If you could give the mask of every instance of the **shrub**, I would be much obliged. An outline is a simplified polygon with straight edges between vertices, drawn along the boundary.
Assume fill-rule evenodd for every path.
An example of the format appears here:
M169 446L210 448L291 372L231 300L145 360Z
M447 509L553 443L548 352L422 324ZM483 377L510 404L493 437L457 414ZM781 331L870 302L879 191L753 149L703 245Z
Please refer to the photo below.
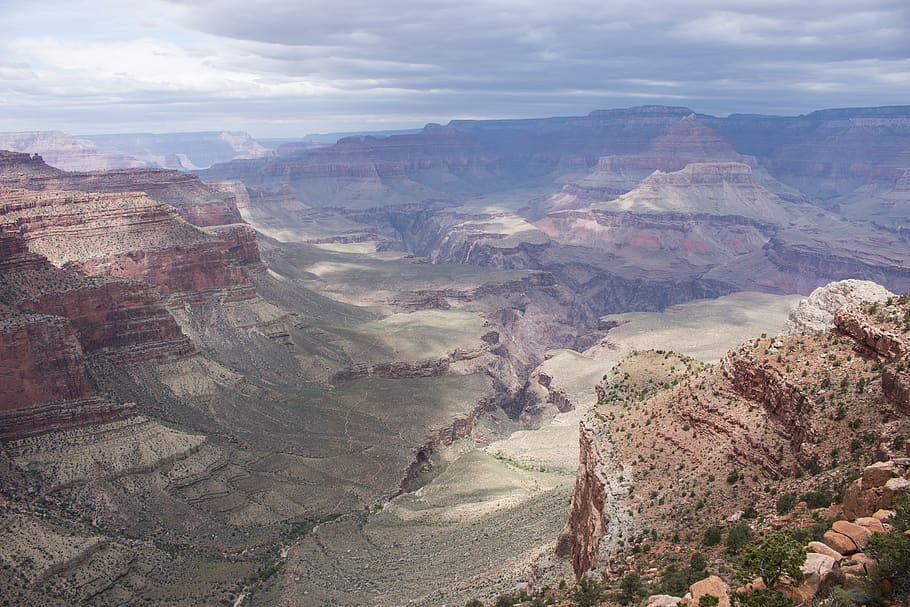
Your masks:
M731 554L737 554L741 548L750 542L752 538L752 530L749 524L744 521L740 521L730 529L727 536L726 543L726 547Z
M640 576L635 572L630 572L624 576L620 584L619 603L626 605L632 603L642 594L644 588ZM597 603L593 602L586 605L579 603L579 607L589 607Z
M867 553L879 561L871 577L879 586L887 589L886 594L890 597L903 600L910 599L910 536L898 531L875 534L870 538Z
M701 576L697 578L702 580L707 575L703 575L707 565L706 557L702 554L697 552L692 554L690 558L689 568L694 574Z
M478 599L475 598L475 599L468 600L464 607L483 607L483 603Z
M717 526L712 526L705 530L703 541L704 546L714 546L720 543L722 536L722 529Z
M682 570L676 565L670 565L665 568L661 574L660 586L661 592L669 595L682 596L687 592L690 585L689 572Z
M824 488L806 493L799 497L801 501L805 501L810 509L825 508L829 506L833 502L835 497L833 493L826 488Z
M719 604L719 598L715 596L711 595L704 595L699 598L698 607L717 607Z
M502 594L497 597L494 607L513 607L517 601L511 594Z
M786 574L793 579L801 579L802 573L801 569L806 556L806 550L802 542L796 539L789 532L778 532L769 535L758 542L749 543L741 548L737 565L737 578L744 583L750 582L757 577L761 578L767 588L773 588L777 583L782 575Z
M735 593L732 595L733 603L736 607L793 607L795 604L792 600L780 591L768 589L761 589L751 593Z
M599 604L604 599L604 589L602 584L596 580L587 576L583 576L578 582L572 594L572 597L576 605L580 607L591 607Z
M778 497L776 504L776 510L779 515L783 515L792 511L797 502L797 497L795 493L784 493Z

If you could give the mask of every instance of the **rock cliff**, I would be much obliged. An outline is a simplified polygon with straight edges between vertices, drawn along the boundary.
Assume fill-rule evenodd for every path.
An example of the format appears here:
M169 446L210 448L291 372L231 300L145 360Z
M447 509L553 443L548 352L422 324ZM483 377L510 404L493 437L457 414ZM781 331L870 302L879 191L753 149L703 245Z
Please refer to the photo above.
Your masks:
M874 282L851 279L831 283L815 290L792 311L788 319L788 332L792 334L809 333L828 330L834 327L834 314L841 308L859 305L865 302L875 302L884 303L890 297L894 297L893 293Z
M85 366L84 354L72 328L65 318L36 314L11 314L0 309L0 391L0 440L23 437L124 418L136 414L135 406L131 404L115 404L97 396L90 386Z
M5 188L0 191L0 221L20 231L31 250L44 255L57 266L69 265L91 275L101 274L147 282L163 296L178 299L182 296L191 299L203 291L224 293L229 298L250 298L255 292L241 264L261 264L252 234L240 228L207 234L185 222L173 207L158 202L143 193L107 194L55 190L39 192L31 190Z
M596 432L582 432L583 459L565 533L559 543L562 553L570 555L579 575L590 565L611 566L629 556L616 546L605 550L603 544L650 533L651 543L671 552L678 549L665 541L669 536L698 536L708 525L723 525L726 519L749 507L774 511L774 500L761 488L776 485L777 491L803 495L829 484L844 483L852 469L880 457L905 455L904 438L910 430L905 370L908 299L892 297L881 303L867 303L837 311L834 328L826 332L784 337L760 337L729 352L718 365L702 370L669 354L639 353L625 360L599 388L599 404L590 419L599 419ZM598 517L607 516L605 481L628 478L631 488L609 512L628 512L632 519L600 539L592 535Z

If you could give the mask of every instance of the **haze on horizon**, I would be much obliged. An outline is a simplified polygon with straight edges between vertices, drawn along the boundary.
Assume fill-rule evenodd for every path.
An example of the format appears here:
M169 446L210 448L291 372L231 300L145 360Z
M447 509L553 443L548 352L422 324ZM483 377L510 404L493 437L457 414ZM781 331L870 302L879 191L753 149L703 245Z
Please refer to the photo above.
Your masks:
M724 115L731 113L797 114L828 107L910 104L910 5L904 0L827 0L796 6L782 0L648 0L635 4L582 0L548 3L524 0L443 0L431 4L406 0L348 0L336 1L146 0L140 8L113 0L62 2L8 0L1 5L5 36L0 42L0 131L61 130L74 134L156 131L245 130L258 137L294 137L317 132L410 128L457 118L507 118L585 114L594 109L651 104L683 105L700 112Z

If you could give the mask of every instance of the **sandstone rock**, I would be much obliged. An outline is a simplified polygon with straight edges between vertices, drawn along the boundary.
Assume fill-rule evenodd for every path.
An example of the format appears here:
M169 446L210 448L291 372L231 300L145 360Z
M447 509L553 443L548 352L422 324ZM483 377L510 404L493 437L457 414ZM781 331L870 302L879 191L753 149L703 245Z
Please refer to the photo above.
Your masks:
M800 302L790 315L788 322L788 332L792 334L805 333L811 333L827 330L834 326L834 313L840 308L865 302L884 302L894 294L875 282L850 279L831 283L825 286L815 289L808 298Z
M864 489L880 487L884 486L887 481L897 475L895 462L891 461L877 462L866 467L863 472L862 477L862 484Z
M682 601L682 597L676 597L668 595L653 595L647 599L646 607L676 607Z
M837 564L837 559L829 555L812 552L808 552L802 570L805 576L809 576L813 574L824 575L833 569Z
M796 602L804 603L824 593L841 579L842 574L838 566L838 561L827 555L815 553L809 553L802 568L804 577L798 584L786 577L781 585L781 589Z
M910 412L910 375L905 371L898 371L892 364L884 369L882 376L882 387L883 393L888 400L899 408L906 412Z
M873 513L872 517L878 520L883 523L885 523L897 513L893 510L889 509L879 509Z
M910 480L903 478L893 478L887 481L883 489L882 497L880 502L882 508L891 508L894 503L894 499L896 496L910 492Z
M851 555L850 560L855 564L842 567L845 571L860 574L871 575L872 572L877 565L877 561L873 558L861 552ZM855 570L851 571L851 567L858 568Z
M883 488L870 489L866 489L863 484L862 479L857 479L850 484L845 492L843 501L844 513L845 518L852 520L863 517L869 516L881 507L880 503L881 495Z
M852 542L856 545L856 548L861 550L867 543L871 533L868 529L856 524L841 520L835 522L832 526L832 530L842 534L850 538Z
M902 337L894 333L869 324L866 318L849 309L841 309L836 312L834 320L836 329L841 333L853 338L859 347L872 352L890 361L897 359L905 355L908 350L908 345Z
M868 529L872 533L884 533L885 531L882 521L874 517L861 517L855 520L854 523Z
M853 589L862 589L867 591L872 589L872 585L869 579L864 575L857 575L853 573L845 573L844 576L843 587L848 590Z
M815 553L828 556L835 560L839 560L843 558L843 555L822 542L816 541L811 541L808 545L809 553Z
M702 596L709 595L717 597L719 601L718 607L730 607L729 587L722 579L715 575L712 575L691 585L690 588L691 599L688 605L698 605L699 600Z
M582 423L580 429L580 461L567 521L558 538L556 550L558 555L571 558L576 578L581 577L587 570L598 563L600 541L606 524L604 508L607 489L608 485L600 475L598 467L602 457L598 452L596 433Z
M824 533L823 540L825 544L843 555L849 555L857 552L858 548L854 542L847 536L832 530L829 530Z

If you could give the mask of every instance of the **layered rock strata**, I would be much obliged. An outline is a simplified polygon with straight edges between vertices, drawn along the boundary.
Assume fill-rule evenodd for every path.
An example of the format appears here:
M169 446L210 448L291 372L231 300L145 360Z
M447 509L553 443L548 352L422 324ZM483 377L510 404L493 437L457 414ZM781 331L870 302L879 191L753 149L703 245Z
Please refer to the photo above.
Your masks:
M212 234L206 234L180 218L174 208L157 202L144 194L95 194L70 191L39 191L0 189L0 221L21 233L31 250L45 256L57 266L69 265L91 275L100 274L143 281L178 304L181 298L192 300L204 292L218 292L227 299L247 299L254 296L255 291L241 264L262 267L252 232L244 227L218 229Z
M599 387L598 404L581 430L582 463L565 530L559 541L560 552L570 557L579 576L589 567L624 563L616 549L617 542L647 531L659 545L667 536L699 535L704 526L734 521L746 507L775 509L775 501L760 490L776 482L778 491L807 496L824 484L847 478L853 468L883 453L895 454L894 464L885 471L871 466L849 490L845 505L848 520L871 515L878 509L887 507L892 496L910 487L898 456L905 453L904 437L910 428L903 378L907 352L904 339L908 299L893 297L884 302L843 309L835 315L836 328L826 333L755 339L729 352L717 366L700 371L668 354L638 353L622 362L613 379ZM628 493L609 491L609 483L627 477L632 488ZM624 526L605 528L618 512L632 515ZM667 380L654 378L670 369ZM606 507L612 494L617 503Z

